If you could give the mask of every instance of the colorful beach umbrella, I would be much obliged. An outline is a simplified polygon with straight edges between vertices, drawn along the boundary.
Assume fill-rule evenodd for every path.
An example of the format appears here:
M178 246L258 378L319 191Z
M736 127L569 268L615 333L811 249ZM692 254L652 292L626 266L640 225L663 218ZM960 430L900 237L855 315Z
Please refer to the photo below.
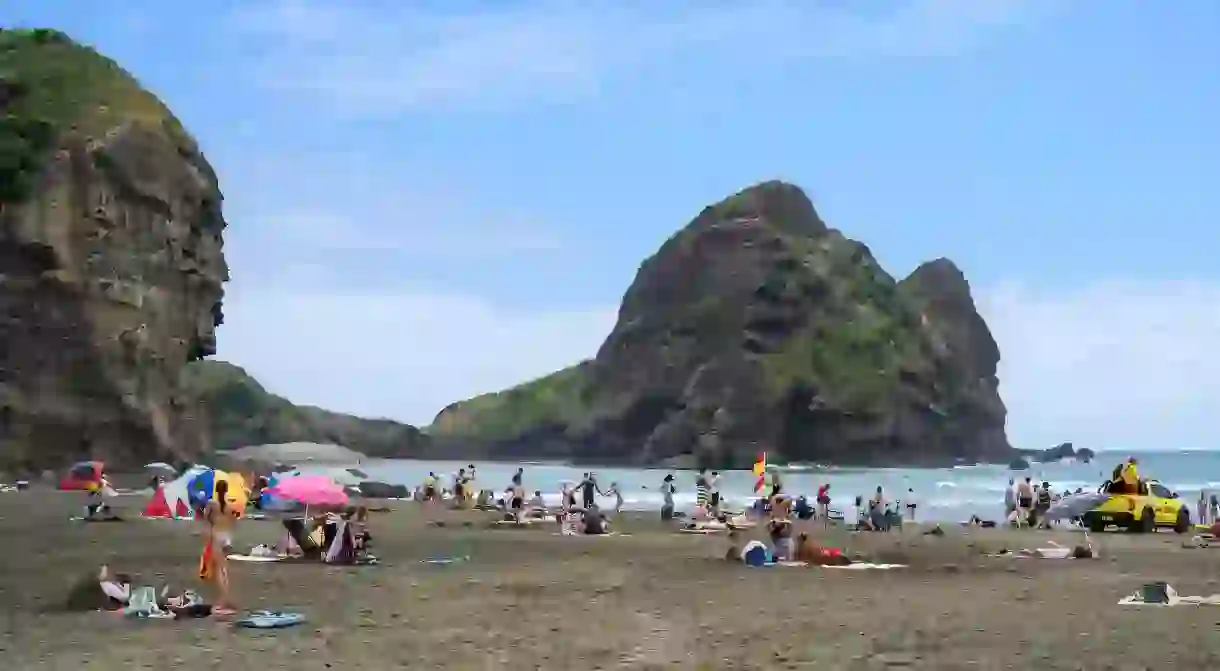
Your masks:
M342 487L331 479L324 476L300 476L282 480L267 490L268 494L280 499L297 502L309 506L328 506L347 505L349 497Z

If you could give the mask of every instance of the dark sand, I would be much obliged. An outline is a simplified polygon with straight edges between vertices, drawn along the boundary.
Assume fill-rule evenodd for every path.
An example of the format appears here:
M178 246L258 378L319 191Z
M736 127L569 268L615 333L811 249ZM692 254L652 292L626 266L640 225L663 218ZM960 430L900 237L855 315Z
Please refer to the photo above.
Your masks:
M1167 580L1186 596L1219 593L1220 549L1181 549L1181 537L1165 532L1143 537L1113 532L1097 539L1105 558L1096 561L987 558L984 551L1042 545L1050 536L1070 545L1082 534L948 529L948 535L822 533L824 542L911 564L906 570L857 572L812 568L749 569L722 561L726 539L675 534L640 516L622 522L630 537L559 537L552 526L527 530L485 529L485 513L445 513L446 528L433 528L413 503L371 519L382 566L345 568L295 564L233 564L232 573L246 608L293 608L309 615L308 625L268 633L237 630L221 621L136 621L109 614L59 612L69 579L104 562L136 575L138 584L193 586L201 531L194 523L138 520L121 523L71 523L82 495L36 492L0 495L0 526L7 540L0 575L0 667L4 669L372 669L415 668L476 669L785 669L1070 669L1220 669L1220 607L1120 608L1115 603L1147 581ZM278 523L249 521L239 527L238 546L279 539ZM447 566L424 565L420 560L438 554L470 554L470 562ZM134 519L145 497L120 498Z

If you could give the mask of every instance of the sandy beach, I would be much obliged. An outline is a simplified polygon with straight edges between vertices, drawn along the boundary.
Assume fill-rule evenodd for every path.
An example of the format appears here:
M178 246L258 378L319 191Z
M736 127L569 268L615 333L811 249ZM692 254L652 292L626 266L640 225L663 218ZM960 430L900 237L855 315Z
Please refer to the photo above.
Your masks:
M724 537L677 534L650 516L623 517L618 528L629 536L561 537L551 525L527 529L488 529L489 513L443 512L444 528L431 527L420 507L409 503L371 518L379 567L333 567L317 564L234 564L231 570L244 609L295 609L309 618L303 626L271 632L240 630L220 620L134 620L107 613L63 613L64 596L72 579L104 562L134 575L136 584L199 587L194 575L201 545L199 524L136 519L144 496L120 497L119 507L131 521L89 524L69 521L83 503L82 495L38 491L0 495L0 528L9 542L0 567L0 654L5 669L263 668L328 669L444 668L449 669L877 669L1067 669L1220 668L1220 606L1118 607L1116 602L1148 581L1167 580L1184 596L1219 593L1220 549L1183 549L1179 535L1163 532L1147 536L1113 533L1094 538L1103 557L1094 561L988 558L998 550L1081 542L1080 533L947 528L944 536L926 536L913 529L883 535L816 530L819 542L909 567L887 571L850 571L821 568L748 568L721 560L727 546ZM277 541L281 528L275 521L240 523L237 546ZM446 565L422 563L432 556L470 556L469 561Z

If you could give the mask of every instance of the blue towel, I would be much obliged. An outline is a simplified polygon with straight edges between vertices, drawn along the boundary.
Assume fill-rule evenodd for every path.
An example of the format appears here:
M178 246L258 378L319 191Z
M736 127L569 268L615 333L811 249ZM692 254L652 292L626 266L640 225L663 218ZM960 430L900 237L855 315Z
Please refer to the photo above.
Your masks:
M262 611L258 611L236 621L235 625L239 627L265 629L273 629L289 627L304 623L306 619L304 615L299 613Z

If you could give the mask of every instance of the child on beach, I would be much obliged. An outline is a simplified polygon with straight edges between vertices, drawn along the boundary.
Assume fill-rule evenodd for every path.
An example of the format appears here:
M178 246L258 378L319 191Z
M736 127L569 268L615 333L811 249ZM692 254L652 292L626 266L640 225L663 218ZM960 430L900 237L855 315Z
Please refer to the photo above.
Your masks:
M617 482L612 482L609 488L603 494L607 496L612 496L615 498L614 513L617 515L621 510L623 503L623 498Z

